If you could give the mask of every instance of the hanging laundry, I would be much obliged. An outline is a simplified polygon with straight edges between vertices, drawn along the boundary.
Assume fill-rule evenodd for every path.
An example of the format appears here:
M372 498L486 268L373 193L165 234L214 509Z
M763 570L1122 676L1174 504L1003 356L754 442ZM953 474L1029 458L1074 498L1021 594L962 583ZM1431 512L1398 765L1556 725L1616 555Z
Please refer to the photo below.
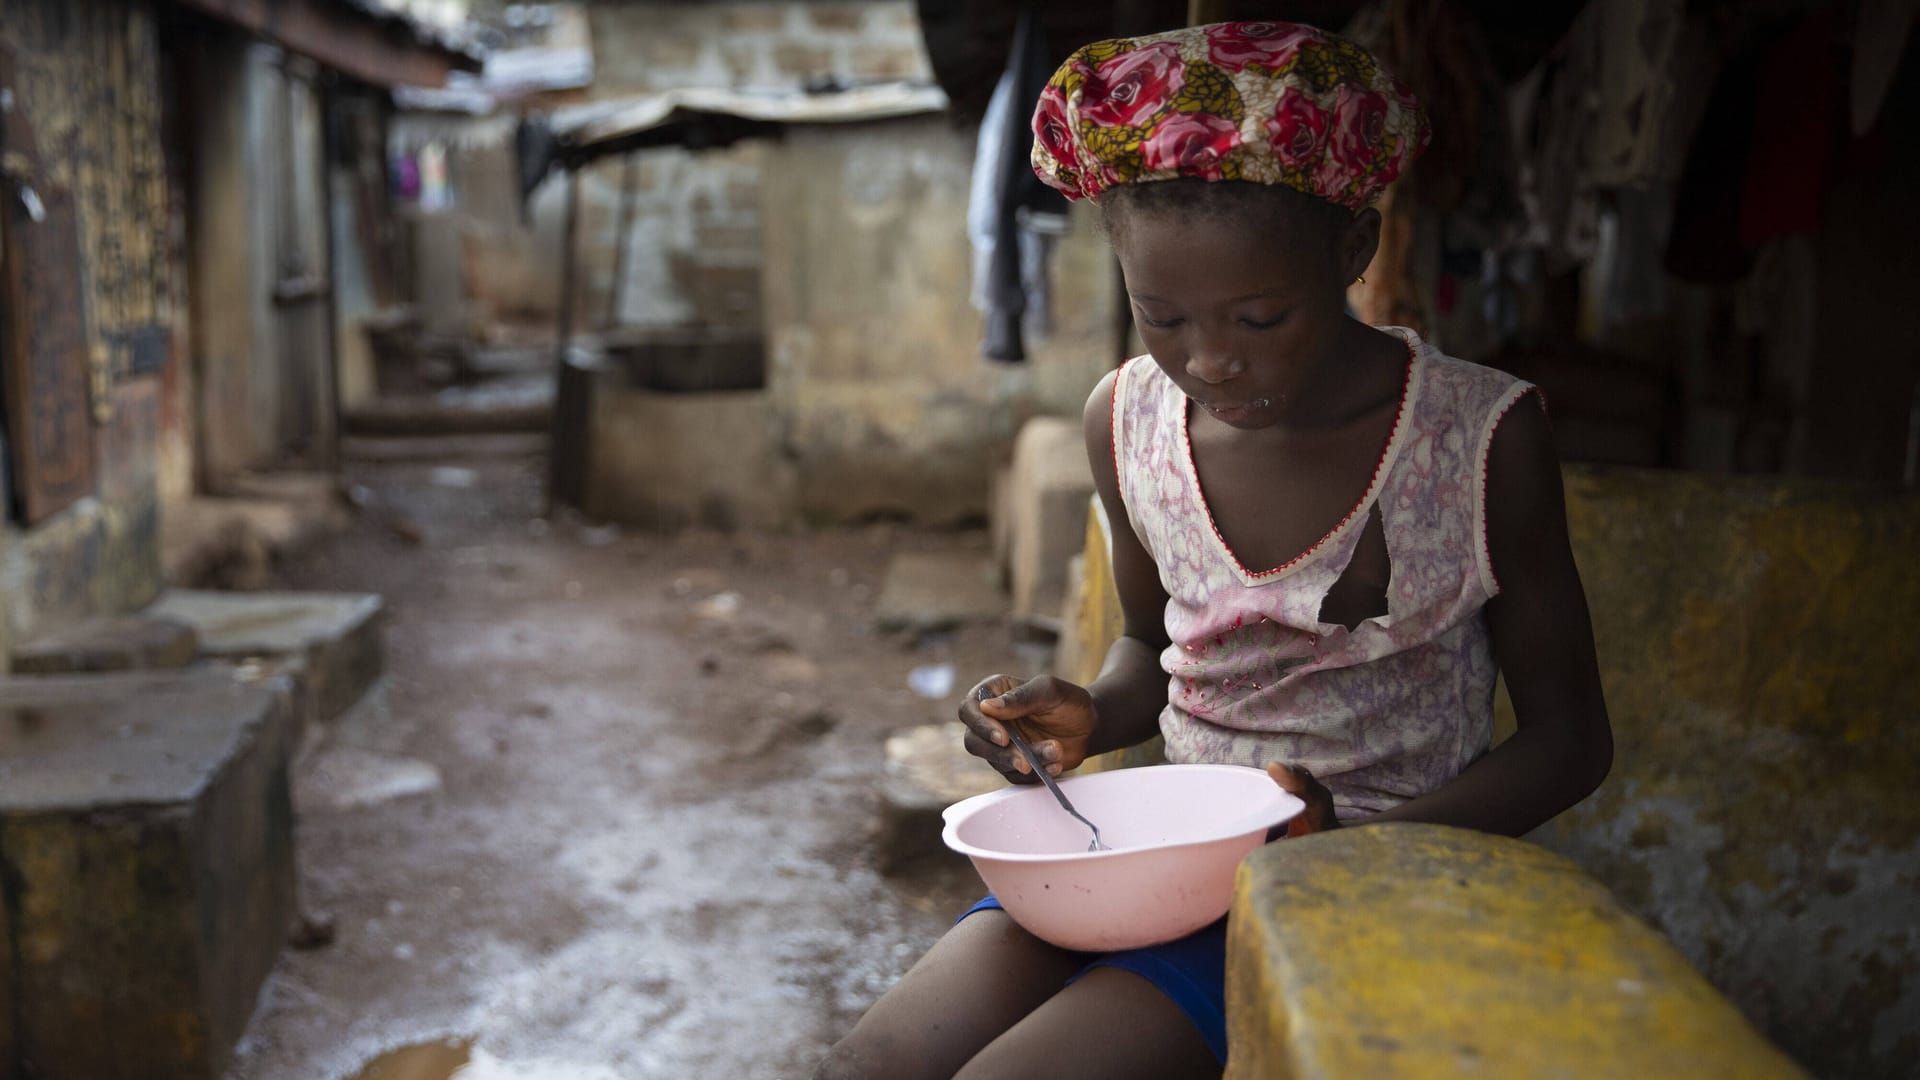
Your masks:
M1008 65L995 89L981 127L970 191L968 229L974 252L974 303L986 316L981 352L988 359L1013 363L1026 361L1026 336L1041 337L1052 329L1048 269L1055 240L1067 230L1068 201L1036 178L1030 163L1033 108L1052 69L1039 23L1030 10L1023 10L1017 23Z
M1545 254L1548 273L1559 273L1590 260L1597 249L1598 209L1596 193L1586 173L1592 131L1597 124L1598 99L1591 89L1597 77L1596 16L1592 7L1585 9L1558 48L1516 88L1514 125L1523 148L1519 187L1528 225L1525 241Z
M1920 15L1920 0L1861 0L1855 28L1849 101L1851 130L1854 136L1864 135L1874 127L1880 108L1892 86L1910 37L1913 24Z
M1661 160L1666 125L1672 121L1675 90L1673 57L1686 18L1682 0L1606 0L1593 6L1594 18L1589 30L1596 45L1594 93L1601 104L1589 151L1589 176L1595 187L1635 186L1670 173L1669 163Z
M1819 230L1823 198L1829 188L1842 134L1845 56L1836 54L1836 10L1830 6L1807 18L1765 52L1753 105L1755 133L1740 201L1739 239L1751 251L1775 237Z
M1752 251L1739 238L1740 198L1753 142L1755 118L1754 103L1761 76L1760 56L1756 51L1729 58L1714 86L1680 176L1665 260L1669 272L1680 279L1701 283L1731 283L1745 276L1752 266Z

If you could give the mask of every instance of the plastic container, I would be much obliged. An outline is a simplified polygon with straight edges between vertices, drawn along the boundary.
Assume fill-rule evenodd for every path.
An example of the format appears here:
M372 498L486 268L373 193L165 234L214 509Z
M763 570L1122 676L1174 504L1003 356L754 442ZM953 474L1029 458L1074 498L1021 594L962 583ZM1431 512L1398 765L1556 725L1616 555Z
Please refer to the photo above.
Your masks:
M1160 765L1122 769L1066 778L1059 783L1079 811L1098 825L1109 850L1088 853L1089 830L1066 813L1043 787L1012 787L963 800L945 809L943 839L950 848L969 857L983 881L1018 924L1041 939L1067 949L1104 952L1145 946L1181 938L1221 918L1230 909L1237 863L1263 843L1269 830L1304 810L1304 802L1280 789L1263 770L1227 765Z

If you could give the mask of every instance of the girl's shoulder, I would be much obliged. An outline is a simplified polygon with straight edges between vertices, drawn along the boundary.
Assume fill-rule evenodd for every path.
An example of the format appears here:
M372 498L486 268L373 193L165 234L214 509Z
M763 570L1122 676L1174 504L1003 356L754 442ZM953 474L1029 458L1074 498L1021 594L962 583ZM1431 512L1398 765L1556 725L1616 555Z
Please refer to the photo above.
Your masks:
M1415 418L1433 424L1465 423L1469 426L1489 428L1520 400L1532 394L1545 406L1536 386L1505 371L1445 354L1410 329L1399 327L1378 328L1406 340L1414 362L1414 377L1418 382Z

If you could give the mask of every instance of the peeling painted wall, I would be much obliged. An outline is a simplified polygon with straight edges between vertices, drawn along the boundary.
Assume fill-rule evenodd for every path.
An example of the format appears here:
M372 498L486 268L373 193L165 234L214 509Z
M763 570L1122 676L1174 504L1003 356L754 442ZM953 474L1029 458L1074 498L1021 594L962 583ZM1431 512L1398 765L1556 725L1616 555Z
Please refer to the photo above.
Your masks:
M1920 1054L1920 926L1913 917L1920 892L1920 672L1911 617L1920 607L1920 498L1868 488L1690 475L1570 470L1568 488L1570 526L1590 601L1616 744L1614 773L1596 795L1531 837L1576 858L1663 932L1770 1036L1821 1076L1906 1077Z
M125 611L150 600L159 586L158 519L160 497L184 494L191 469L190 419L177 357L184 320L185 271L175 229L181 208L169 161L164 105L168 98L158 19L145 0L117 0L79 5L49 0L0 0L0 41L11 54L16 70L15 102L31 123L40 169L32 183L68 192L74 208L75 248L81 290L90 437L94 465L91 495L26 532L0 523L0 671L5 669L7 643L94 613Z

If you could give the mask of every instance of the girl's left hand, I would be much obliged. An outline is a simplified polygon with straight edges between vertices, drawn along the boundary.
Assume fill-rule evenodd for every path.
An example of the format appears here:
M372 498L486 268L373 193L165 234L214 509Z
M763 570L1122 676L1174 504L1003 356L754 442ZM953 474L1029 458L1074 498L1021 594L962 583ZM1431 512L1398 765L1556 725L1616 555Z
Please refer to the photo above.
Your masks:
M1306 808L1287 823L1285 834L1289 839L1340 827L1330 791L1304 767L1291 767L1270 761L1265 767L1268 774L1282 789L1306 802Z

